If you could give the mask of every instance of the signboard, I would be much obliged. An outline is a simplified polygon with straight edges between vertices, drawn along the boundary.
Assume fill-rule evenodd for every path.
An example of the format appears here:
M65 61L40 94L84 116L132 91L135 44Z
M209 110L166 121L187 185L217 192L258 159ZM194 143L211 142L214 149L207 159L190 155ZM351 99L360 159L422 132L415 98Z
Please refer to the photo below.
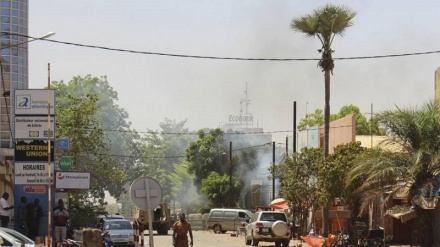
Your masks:
M56 189L90 189L90 173L86 172L67 172L64 171L60 172L55 172L55 185Z
M48 139L48 117L38 116L15 116L15 139ZM53 115L50 119L51 124L50 125L51 133L50 137L54 137L54 133L53 131L55 126L54 121Z
M70 149L69 148L69 139L65 138L59 138L57 139L56 140L56 145L57 149L66 150Z
M135 180L132 184L130 188L130 197L134 204L139 208L144 210L148 210L156 208L162 200L162 188L157 180L149 177L140 177Z
M43 184L47 185L48 183L48 162L44 163L26 162L16 162L15 167L15 184L27 184L25 185L34 184Z
M20 90L18 89L14 91L15 93L15 115L49 115L47 114L54 115L55 113L54 109L55 103L55 94L54 90L33 89ZM50 112L49 114L48 107L50 103Z
M47 140L23 140L19 141L16 141L15 148L15 161L48 161L48 147ZM51 160L54 160L54 154L53 141L51 141Z
M73 160L69 157L68 156L64 156L60 158L58 164L59 162L59 168L64 171L66 170L70 170L73 164Z

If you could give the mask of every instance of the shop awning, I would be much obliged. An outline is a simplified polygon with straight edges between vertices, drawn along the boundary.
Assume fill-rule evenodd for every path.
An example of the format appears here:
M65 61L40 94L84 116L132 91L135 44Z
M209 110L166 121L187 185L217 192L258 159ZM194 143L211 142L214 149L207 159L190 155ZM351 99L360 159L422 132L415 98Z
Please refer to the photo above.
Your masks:
M416 211L409 206L406 206L396 205L387 210L388 211L384 214L390 216L396 219L400 219L402 223L404 223L408 221L417 217L417 215Z
M278 198L276 199L275 199L271 202L269 206L271 207L269 208L278 209L288 209L288 205L287 201L283 198Z

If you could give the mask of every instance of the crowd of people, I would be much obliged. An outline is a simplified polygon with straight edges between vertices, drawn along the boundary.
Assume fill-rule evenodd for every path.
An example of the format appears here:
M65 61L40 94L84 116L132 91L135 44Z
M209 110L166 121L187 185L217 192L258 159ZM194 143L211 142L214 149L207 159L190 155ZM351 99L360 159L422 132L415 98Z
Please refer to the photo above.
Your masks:
M29 202L25 196L20 197L20 203L17 209L17 213L16 224L18 224L18 231L33 240L38 236L40 236L39 232L40 228L40 220L43 215L43 210L40 204L40 200L36 197L33 202ZM54 238L56 242L61 242L66 239L67 225L67 221L69 218L69 212L65 209L63 200L59 199L52 215L54 228ZM0 199L0 215L1 227L7 227L10 220L11 210L15 207L12 205L10 206L7 201L9 198L9 193L5 192Z

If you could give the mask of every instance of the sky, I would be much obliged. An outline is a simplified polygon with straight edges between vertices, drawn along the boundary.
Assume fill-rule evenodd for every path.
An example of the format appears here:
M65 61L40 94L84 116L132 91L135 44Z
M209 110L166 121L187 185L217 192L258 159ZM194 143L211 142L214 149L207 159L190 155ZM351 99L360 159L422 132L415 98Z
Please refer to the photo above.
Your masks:
M189 0L185 1L155 0L105 0L39 0L29 2L29 36L38 37L50 31L57 33L49 39L66 42L145 52L217 57L285 59L321 58L317 51L321 46L319 40L309 38L289 28L293 18L305 15L328 3L346 6L357 12L353 26L347 29L343 36L337 36L333 42L334 58L361 57L440 51L440 30L437 24L440 1L364 0L337 1L273 0ZM265 133L273 133L274 141L284 141L286 136L291 136L293 127L293 102L296 102L298 120L318 108L324 109L324 75L317 66L317 61L257 61L191 58L138 54L72 46L44 41L29 42L29 88L44 88L48 81L48 63L50 63L50 80L69 82L74 76L107 76L109 83L118 94L118 105L127 111L133 128L142 132L148 129L159 130L159 124L167 118L179 121L187 119L186 127L193 131L203 128L216 128L229 121L229 116L245 112L245 104L239 103L247 98L250 102L247 112L253 115L253 127L263 128ZM440 65L440 53L426 55L362 59L336 60L332 78L330 103L331 113L337 113L342 106L354 104L364 113L370 113L373 104L373 113L398 108L419 106L434 98L434 72Z

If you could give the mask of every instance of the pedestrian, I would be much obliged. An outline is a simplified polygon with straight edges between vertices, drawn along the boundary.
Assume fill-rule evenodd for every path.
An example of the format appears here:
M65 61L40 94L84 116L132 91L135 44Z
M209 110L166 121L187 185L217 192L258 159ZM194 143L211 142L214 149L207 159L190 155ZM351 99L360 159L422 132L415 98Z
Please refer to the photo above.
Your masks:
M66 239L67 229L67 221L69 217L69 212L65 209L63 200L59 198L58 203L58 208L54 211L53 216L54 221L55 225L55 232L54 230L55 237L55 241L59 243L64 241Z
M8 227L8 224L10 219L11 209L15 208L14 207L13 205L11 206L10 207L7 201L9 197L9 193L5 192L0 200L0 213L1 227Z
M35 237L39 236L40 218L42 217L43 213L42 206L38 203L41 201L37 198L35 198L33 203L29 203L26 207L26 218L28 230L28 237L34 241Z
M27 204L27 198L24 196L23 195L20 199L20 203L17 209L17 215L18 231L24 235L28 236L27 219L26 221L27 212L26 208Z
M186 221L185 214L181 213L178 221L173 224L173 246L176 247L188 247L188 239L187 235L189 231L190 240L190 245L193 246L193 236L191 226L191 224Z

